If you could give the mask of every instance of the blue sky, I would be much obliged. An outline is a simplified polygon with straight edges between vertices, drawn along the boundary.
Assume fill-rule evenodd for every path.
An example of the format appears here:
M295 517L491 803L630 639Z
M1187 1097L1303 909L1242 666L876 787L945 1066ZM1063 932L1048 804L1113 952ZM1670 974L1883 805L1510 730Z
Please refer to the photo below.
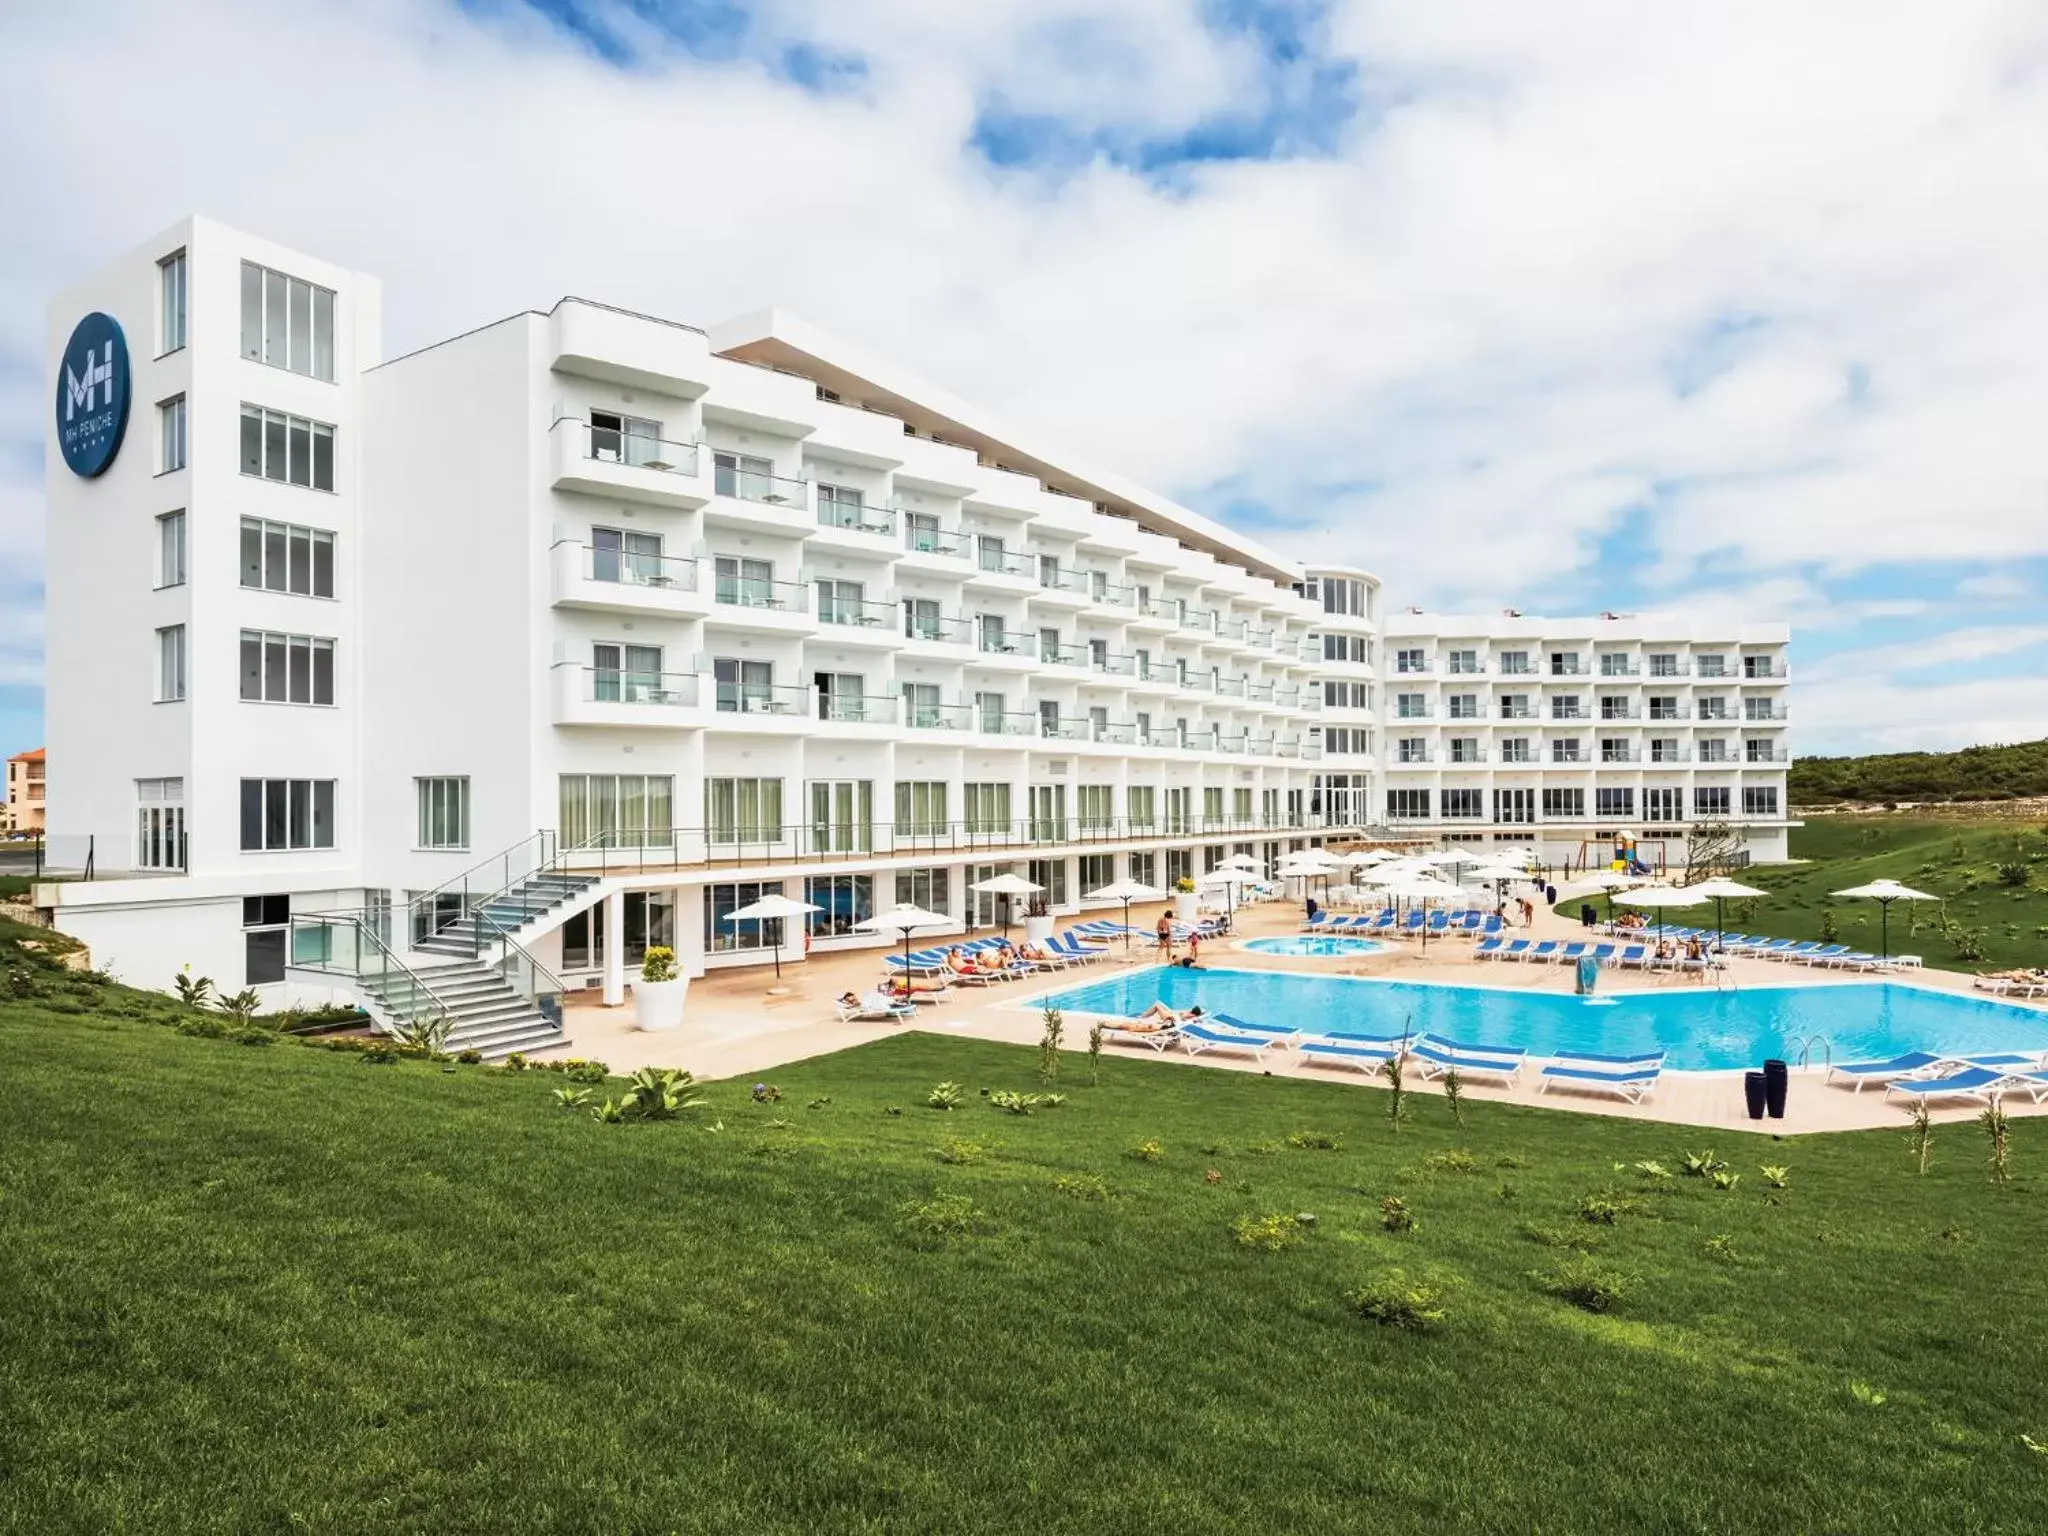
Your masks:
M1889 749L2048 735L2048 458L2039 441L2048 412L2048 16L2016 0L1956 0L1930 28L1917 8L1746 0L1675 12L1590 0L1538 8L1492 0L1413 7L1367 0L499 0L212 0L203 29L146 0L113 0L87 14L45 7L9 20L0 58L0 133L26 144L71 109L63 82L102 79L99 133L152 151L108 158L88 183L49 157L16 157L0 182L21 235L1 250L0 458L0 748L38 740L43 299L78 273L195 210L384 276L388 353L572 291L702 323L775 302L1294 554L1344 559L1379 571L1394 605L1565 610L1711 607L1795 623L1799 750ZM249 174L250 124L288 174Z

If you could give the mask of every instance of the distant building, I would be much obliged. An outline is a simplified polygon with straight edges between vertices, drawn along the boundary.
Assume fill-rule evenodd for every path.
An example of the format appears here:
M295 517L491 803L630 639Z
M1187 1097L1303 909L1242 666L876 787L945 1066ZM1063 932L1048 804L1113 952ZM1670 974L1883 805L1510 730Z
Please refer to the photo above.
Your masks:
M9 757L7 765L6 806L6 829L11 832L42 833L45 827L46 783L45 749L37 748Z

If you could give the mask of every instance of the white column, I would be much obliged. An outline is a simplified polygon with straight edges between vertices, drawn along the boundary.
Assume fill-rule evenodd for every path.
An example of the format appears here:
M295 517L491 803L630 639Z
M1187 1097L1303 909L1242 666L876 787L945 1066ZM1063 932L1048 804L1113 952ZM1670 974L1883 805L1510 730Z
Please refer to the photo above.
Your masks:
M604 941L602 1002L607 1007L620 1006L624 1001L624 892L616 889L604 899Z

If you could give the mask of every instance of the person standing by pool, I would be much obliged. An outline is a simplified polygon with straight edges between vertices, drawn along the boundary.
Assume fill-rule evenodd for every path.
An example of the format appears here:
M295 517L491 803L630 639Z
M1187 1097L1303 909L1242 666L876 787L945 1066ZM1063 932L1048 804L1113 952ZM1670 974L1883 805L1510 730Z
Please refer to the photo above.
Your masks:
M1158 946L1170 962L1172 956L1172 920L1170 914L1162 911L1157 923L1155 931Z
M1200 937L1198 933L1191 932L1186 948L1186 953L1180 963L1187 968L1195 968L1199 966L1199 953Z

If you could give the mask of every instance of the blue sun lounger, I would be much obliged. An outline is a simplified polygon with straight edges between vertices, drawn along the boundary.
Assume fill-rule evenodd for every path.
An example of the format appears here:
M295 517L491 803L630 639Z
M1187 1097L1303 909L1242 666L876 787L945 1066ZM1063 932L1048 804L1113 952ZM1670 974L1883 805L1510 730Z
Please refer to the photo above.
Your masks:
M1526 1052L1519 1050L1508 1051L1487 1047L1463 1047L1425 1036L1410 1047L1409 1056L1418 1063L1418 1075L1426 1081L1454 1070L1462 1077L1485 1077L1497 1079L1505 1085L1512 1085L1522 1068ZM1489 1054L1473 1054L1482 1050Z
M1355 1067L1368 1072L1375 1072L1399 1053L1398 1043L1382 1044L1329 1037L1303 1041L1297 1048L1297 1055L1305 1062L1318 1062L1330 1065Z
M1532 962L1539 961L1547 963L1557 959L1562 946L1560 940L1544 940L1538 942L1519 958Z
M1506 946L1500 938L1484 938L1479 941L1472 952L1475 958L1492 958L1501 954Z
M1865 1083L1873 1082L1887 1084L1895 1080L1925 1073L1942 1062L1944 1058L1925 1050L1904 1053L1886 1060L1857 1062L1832 1063L1828 1067L1823 1081L1832 1083L1839 1079L1851 1083L1855 1092L1859 1092Z
M1274 1048L1279 1042L1275 1037L1263 1034L1248 1034L1241 1031L1221 1028L1202 1022L1183 1022L1179 1028L1179 1040L1189 1055L1197 1055L1209 1050L1240 1052L1261 1060L1266 1051Z
M1210 1015L1218 1025L1249 1035L1269 1037L1278 1044L1291 1045L1307 1033L1301 1026L1280 1025L1276 1026L1255 1024L1234 1015L1220 1011Z
M1894 1093L1922 1102L1947 1098L1961 1098L1987 1103L2007 1091L2025 1092L2037 1103L2048 1091L2048 1076L2025 1073L2011 1073L1989 1066L1969 1066L1940 1077L1895 1079L1886 1086L1887 1097Z
M1554 1084L1595 1092L1611 1093L1633 1103L1640 1103L1651 1094L1662 1070L1660 1060L1637 1065L1605 1067L1554 1062L1541 1070L1538 1092L1545 1091Z
M1507 942L1497 953L1497 959L1519 960L1524 957L1530 946L1531 941L1524 939L1515 939Z

